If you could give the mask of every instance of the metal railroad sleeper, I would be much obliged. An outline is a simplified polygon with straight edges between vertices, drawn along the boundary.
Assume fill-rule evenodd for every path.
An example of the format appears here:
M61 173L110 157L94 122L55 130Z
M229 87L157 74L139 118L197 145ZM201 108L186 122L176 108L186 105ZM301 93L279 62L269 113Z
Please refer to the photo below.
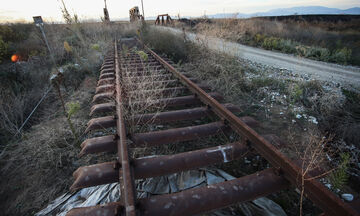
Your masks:
M101 115L90 120L86 132L101 129L116 127L116 134L87 139L81 144L82 150L80 155L92 154L103 152L117 152L118 160L89 166L81 167L74 173L75 181L71 188L72 190L109 183L120 182L121 201L103 205L80 208L75 208L68 212L67 216L80 215L149 215L153 216L170 215L193 215L221 208L240 202L252 200L287 188L292 185L298 187L301 175L301 168L282 154L271 142L278 139L271 136L261 136L251 128L259 125L252 117L238 117L233 113L240 112L239 108L231 104L221 104L222 96L215 92L208 93L210 87L195 83L197 79L192 79L179 72L170 64L150 49L134 39L120 40L120 47L115 41L114 49L105 59L102 68L90 115ZM253 174L232 180L203 187L188 189L180 192L137 199L135 187L135 179L140 179L166 175L230 161L242 158L251 149L255 150L274 167ZM240 141L177 154L143 158L131 158L129 152L130 148L145 146L149 147L183 142L222 133L226 134L230 131L236 132L244 139ZM306 196L310 199L328 215L359 215L359 212L336 196L315 179L311 179L311 175L307 175L304 188ZM171 124L171 122L196 120L207 116L215 120L209 123L142 133L128 132L131 121L141 125L148 124ZM124 119L124 112L130 106L146 106L144 101L134 101L133 95L140 92L149 95L163 94L164 98L159 98L151 101L149 110L155 107L163 107L160 112L135 114L129 119ZM144 47L143 52L148 55L148 62L141 58L140 54L128 49L127 53L120 49L125 44L136 44ZM137 89L133 82L128 85L127 80L139 81L143 78L150 79L153 85L164 85L164 89L158 90L147 89L151 83L140 83ZM131 86L132 92L123 88L127 85Z

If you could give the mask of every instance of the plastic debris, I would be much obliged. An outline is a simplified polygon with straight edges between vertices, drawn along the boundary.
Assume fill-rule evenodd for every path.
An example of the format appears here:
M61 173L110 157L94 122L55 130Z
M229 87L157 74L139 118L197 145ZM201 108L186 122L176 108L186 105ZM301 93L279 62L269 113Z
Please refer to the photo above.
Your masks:
M186 171L165 176L136 180L136 187L138 192L137 197L140 198L150 197L156 195L178 192L188 189L214 184L234 179L234 177L219 169L200 169L194 170ZM35 214L37 216L52 215L65 216L67 212L76 207L86 207L118 201L120 198L120 191L118 183L114 183L110 184L102 185L82 189L74 193L65 193L50 203L46 208ZM238 208L235 208L243 213L240 215L253 216L257 215L262 216L286 216L286 214L280 206L268 198L263 197L255 200L237 204ZM220 215L224 216L237 215L240 213L235 211L234 208L227 208L208 213L207 215L216 216Z
M318 122L316 118L312 116L307 117L309 118L309 121L315 124L318 124Z
M353 201L354 197L352 194L342 194L341 197L345 200L349 202Z

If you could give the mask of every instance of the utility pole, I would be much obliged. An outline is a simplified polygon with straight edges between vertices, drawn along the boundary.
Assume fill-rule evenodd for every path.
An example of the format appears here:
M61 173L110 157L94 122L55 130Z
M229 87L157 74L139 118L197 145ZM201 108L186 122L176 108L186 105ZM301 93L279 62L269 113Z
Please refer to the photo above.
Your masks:
M142 7L143 19L145 20L144 10L143 1L144 0L141 0Z
M110 21L109 14L107 8L106 0L104 0L105 6L104 10L103 8L104 14L104 21L105 23L109 23Z

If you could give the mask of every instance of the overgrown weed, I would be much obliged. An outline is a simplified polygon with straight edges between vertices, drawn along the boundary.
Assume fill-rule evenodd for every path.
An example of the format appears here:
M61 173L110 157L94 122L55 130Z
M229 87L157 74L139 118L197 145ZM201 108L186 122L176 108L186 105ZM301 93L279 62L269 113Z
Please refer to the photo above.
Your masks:
M176 63L180 61L184 62L186 60L188 52L188 42L179 36L166 31L159 31L156 29L149 26L145 26L141 29L141 33L145 44L147 44L157 52L160 53L164 53L169 57Z
M43 119L43 122L32 127L28 131L24 132L21 141L11 141L7 150L0 160L0 172L2 177L0 183L1 204L4 208L3 215L28 215L33 214L61 193L67 191L72 181L70 177L73 171L81 165L87 165L91 157L78 158L79 148L73 145L75 141L73 136L67 125L66 117L63 115L56 115L48 120ZM81 106L79 112L72 115L72 120L77 134L83 134L88 118L87 114L90 108L90 100L92 96L92 90L96 83L94 78L86 80L72 96L67 100L74 101L78 101ZM100 154L97 160L104 160L104 156ZM58 106L52 106L53 109Z
M79 101L80 110L71 116L75 131L82 140L90 108L89 102L93 94L96 82L92 77L99 74L98 70L103 59L105 53L113 43L115 35L119 37L126 35L135 35L135 26L118 24L106 25L99 23L83 23L78 19L76 25L70 24L45 24L45 30L52 51L55 57L56 66L51 62L40 32L32 25L25 25L23 29L30 29L24 37L20 36L18 41L5 41L11 46L7 55L17 53L23 57L21 62L11 63L6 59L0 66L2 71L0 78L1 93L0 108L0 127L1 151L6 143L8 148L1 157L0 163L1 181L1 204L4 215L28 215L33 214L61 193L68 191L71 181L72 172L81 165L89 164L90 157L78 158L79 146L73 145L76 141L66 123L66 117L60 114L60 105L54 92L50 92L47 98L36 111L22 132L19 140L12 138L28 115L32 110L50 84L49 78L52 71L56 73L59 68L64 72L64 86L61 86L65 102ZM90 162L94 163L110 156L101 154Z
M23 36L18 36L19 42L10 41L15 52L24 57L22 63L14 63L6 62L0 66L2 71L0 78L1 88L2 88L0 106L0 124L3 125L0 136L8 140L14 135L26 117L32 110L50 84L49 78L52 71L56 70L55 66L51 62L46 48L42 41L42 37L39 31L32 25L24 25L24 28L30 29L30 32ZM116 35L120 37L124 35L135 35L135 26L129 25L105 25L101 23L81 23L78 19L74 24L46 24L45 29L49 42L57 64L63 72L64 76L64 84L68 94L77 89L86 76L98 75L97 70L100 66L103 56ZM40 108L40 110L45 107L51 100L47 100ZM17 34L12 31L5 33L8 35ZM39 119L40 116L35 115L33 120ZM15 110L15 112L8 114L10 110ZM31 121L35 123L39 121Z
M285 130L284 126L294 129L301 139L292 143L285 139L290 145L298 147L298 151L294 150L287 152L287 155L303 161L302 166L305 174L311 172L323 164L327 175L335 170L332 167L340 167L341 163L334 163L329 160L326 155L327 154L334 158L339 158L339 154L333 154L330 152L348 152L352 144L357 145L356 142L352 141L339 145L339 140L352 137L357 134L354 130L350 130L353 135L345 135L345 130L342 129L349 123L353 126L359 124L354 110L359 110L355 104L349 101L358 101L358 97L351 92L345 90L343 94L325 89L321 83L317 81L298 81L280 80L276 78L267 77L265 73L260 72L252 73L250 67L241 64L244 63L233 57L211 51L207 48L205 43L201 46L192 44L187 50L187 61L182 65L184 69L194 77L204 81L214 90L218 91L226 97L226 101L240 105L245 111L251 108L258 107L256 113L256 118L261 120L263 115L267 116L267 121L271 121L269 130L273 132L277 132L284 137L289 134L275 130ZM268 113L273 106L276 106L276 101L271 100L271 106L264 104L264 98L269 97L266 93L270 91L275 91L285 95L288 101L283 104L288 110L298 106L302 107L306 110L307 116L311 115L316 117L319 122L311 123L308 120L304 121L296 120L296 125L291 120L291 116L286 120L282 120L284 116ZM349 170L356 167L358 162L358 152L350 155L350 159ZM323 134L334 134L331 140L323 138ZM302 143L303 150L299 150L300 146L296 143ZM308 135L306 131L313 131L312 136ZM304 182L298 182L301 189ZM303 194L298 202L302 203ZM254 74L251 76L247 76L248 72ZM301 153L301 156L294 154L295 152ZM262 133L266 133L266 129L262 129ZM300 210L295 208L293 213ZM264 114L258 110L265 110ZM157 34L163 34L159 30ZM306 204L307 208L312 205ZM281 127L277 127L278 123Z

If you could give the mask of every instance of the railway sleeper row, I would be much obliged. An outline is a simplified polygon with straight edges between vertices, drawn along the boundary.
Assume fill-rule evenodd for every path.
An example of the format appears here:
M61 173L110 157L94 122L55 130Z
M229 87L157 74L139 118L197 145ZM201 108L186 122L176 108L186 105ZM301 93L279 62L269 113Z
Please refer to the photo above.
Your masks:
M211 88L198 82L187 74L178 72L167 59L162 58L150 49L134 39L122 39L119 44L115 42L114 48L107 56L104 61L93 101L94 105L89 114L94 117L87 123L86 134L98 130L116 129L116 133L87 139L81 145L80 156L105 152L117 152L117 160L88 166L81 167L73 173L75 180L70 190L74 190L109 183L120 182L121 199L117 202L96 206L81 208L75 208L68 212L68 216L79 215L193 215L221 208L240 202L252 200L293 186L298 187L302 173L299 165L285 157L277 148L283 142L274 135L260 135L253 129L260 124L250 116L239 117L235 114L242 111L236 106L228 103L222 104L223 97L215 92L211 92ZM188 189L180 192L137 199L136 195L135 180L165 175L227 162L240 159L250 152L256 152L266 159L273 167L240 178L199 188ZM140 158L131 158L129 152L132 148L145 147L149 148L171 144L182 145L186 142L221 134L227 136L231 132L236 133L242 138L237 141L226 143L218 143L214 146L175 154ZM310 180L304 182L305 195L310 199L328 215L360 215L350 204L345 203L321 184L309 173L304 177ZM144 131L129 130L134 123L141 126L152 124L167 124L170 128L154 131ZM191 122L208 117L209 122L177 128L177 122ZM147 60L130 48L135 44L148 56ZM125 46L131 47L125 52L121 48ZM148 108L137 110L133 107Z

